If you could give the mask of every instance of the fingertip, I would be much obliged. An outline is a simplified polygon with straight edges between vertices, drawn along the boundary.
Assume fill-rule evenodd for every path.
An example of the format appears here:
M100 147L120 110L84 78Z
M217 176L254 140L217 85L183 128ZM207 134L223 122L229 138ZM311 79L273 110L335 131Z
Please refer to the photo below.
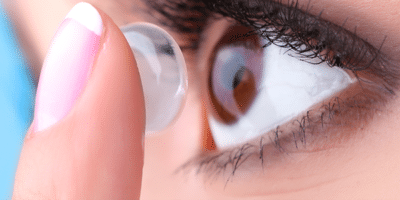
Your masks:
M75 108L74 114L81 127L77 128L86 131L86 135L79 136L83 146L88 140L92 140L92 149L102 149L103 155L99 156L94 164L97 166L101 165L111 171L119 180L119 190L131 191L129 197L124 196L129 199L134 199L139 198L140 194L141 182L143 163L143 152L145 124L145 106L142 86L136 61L129 45L119 28L107 14L99 10L104 26L102 34L99 52L93 66L93 70L90 79L82 96ZM123 165L116 167L116 163ZM95 136L91 135L93 133L99 134Z
M58 189L65 189L61 195L67 195L75 199L88 199L139 199L140 194L143 163L143 136L145 128L145 110L143 93L139 74L134 56L123 34L111 19L102 11L96 8L101 17L103 25L101 35L95 45L90 45L96 49L93 61L87 62L90 69L83 73L79 73L78 84L68 84L71 79L61 72L67 71L70 77L74 78L74 70L82 70L80 61L69 62L69 58L75 59L80 56L80 51L70 52L59 46L57 55L61 55L60 61L54 58L55 64L49 65L52 73L48 73L47 87L39 89L47 93L38 100L45 97L52 103L54 107L46 107L51 111L64 110L63 115L57 115L56 122L48 123L42 128L38 129L37 107L35 107L35 118L26 136L17 172L16 191L22 191L28 189L47 192L52 195L49 185L56 185ZM67 102L68 106L60 109L60 102L64 101L63 97L69 98L67 89L71 89L76 96ZM85 23L80 25L74 22L72 28L69 25L68 30L77 30L73 27L86 27ZM93 35L88 31L79 41L83 41ZM75 37L65 33L74 33L74 31L64 32L66 37L70 39ZM75 85L83 86L81 90L74 90ZM58 39L64 44L68 44L69 40ZM62 87L56 86L58 82L62 82ZM88 45L77 43L89 49ZM75 44L69 44L72 49ZM43 90L49 87L53 90ZM48 104L42 103L45 108ZM56 63L63 62L61 66ZM78 48L83 52L83 48Z

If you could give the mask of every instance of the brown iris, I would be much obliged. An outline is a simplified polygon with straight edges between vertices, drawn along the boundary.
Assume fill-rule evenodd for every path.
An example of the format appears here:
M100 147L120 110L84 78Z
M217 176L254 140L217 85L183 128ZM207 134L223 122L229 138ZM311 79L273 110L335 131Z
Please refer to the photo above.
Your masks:
M234 100L237 108L240 113L237 114L245 114L251 106L257 94L256 82L253 73L245 67L241 67L236 73L232 81L233 95L232 99ZM222 103L217 98L212 89L212 81L211 79L209 88L211 100L215 111L219 119L228 124L234 123L238 120L238 116L233 114L225 109Z

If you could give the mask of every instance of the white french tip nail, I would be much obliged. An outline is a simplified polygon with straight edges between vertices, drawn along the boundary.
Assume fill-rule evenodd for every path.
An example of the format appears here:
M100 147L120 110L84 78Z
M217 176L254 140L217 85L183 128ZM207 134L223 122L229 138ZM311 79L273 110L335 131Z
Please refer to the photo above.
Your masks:
M68 18L76 20L78 22L87 28L91 31L100 36L102 32L103 26L102 20L100 15L96 9L90 4L85 2L81 2L77 4L76 4L66 17L66 19Z

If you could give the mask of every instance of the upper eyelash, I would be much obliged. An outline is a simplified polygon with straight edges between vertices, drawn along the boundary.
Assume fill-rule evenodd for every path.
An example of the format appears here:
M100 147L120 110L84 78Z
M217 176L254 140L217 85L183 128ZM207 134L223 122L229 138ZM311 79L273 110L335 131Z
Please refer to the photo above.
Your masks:
M307 14L311 8L309 5L303 12L299 7L298 1L290 1L288 5L283 5L282 0L278 1L246 0L221 0L214 2L205 2L206 6L214 12L226 17L232 18L245 26L251 27L254 31L248 33L248 35L257 34L268 41L267 45L274 44L280 47L289 49L297 53L302 61L309 61L315 64L326 63L333 68L335 66L356 72L368 69L374 62L381 63L385 62L380 50L386 38L383 39L381 47L377 49L362 39L356 36L356 28L353 33L343 28L345 21L342 26L338 26L321 18L322 12L317 16ZM312 60L317 59L318 61Z

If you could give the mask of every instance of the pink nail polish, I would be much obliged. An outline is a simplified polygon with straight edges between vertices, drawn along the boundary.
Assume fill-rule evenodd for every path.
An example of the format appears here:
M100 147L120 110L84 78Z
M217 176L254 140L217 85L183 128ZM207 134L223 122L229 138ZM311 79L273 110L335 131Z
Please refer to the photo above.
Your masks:
M100 15L94 7L87 3L78 3L68 14L60 26L55 35L44 63L40 77L36 99L35 112L35 132L43 130L54 124L66 116L72 108L76 100L82 92L89 77L89 73L99 48L103 24Z

